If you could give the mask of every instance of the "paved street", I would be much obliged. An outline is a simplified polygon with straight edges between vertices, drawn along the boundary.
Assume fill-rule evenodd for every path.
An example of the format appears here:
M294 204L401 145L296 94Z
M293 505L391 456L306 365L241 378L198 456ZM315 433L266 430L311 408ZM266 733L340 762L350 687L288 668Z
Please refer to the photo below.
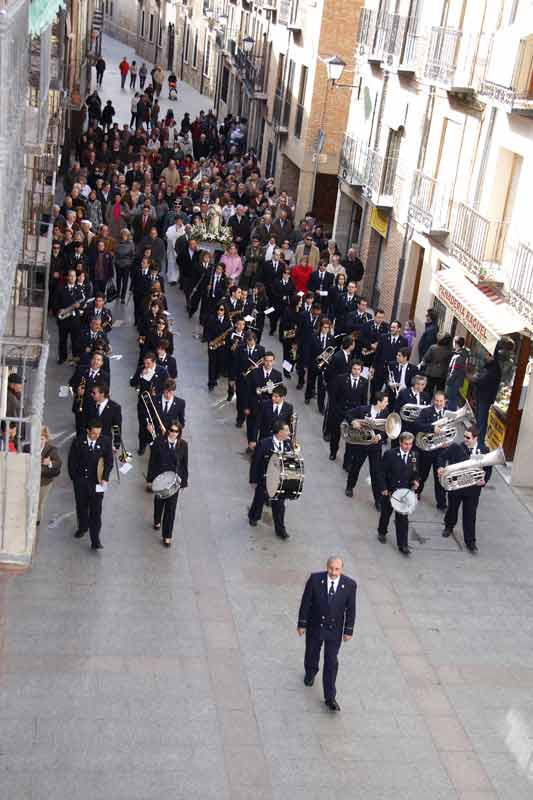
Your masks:
M453 540L441 539L442 518L425 497L412 521L412 558L402 559L391 540L385 547L376 540L376 515L367 483L362 478L352 501L345 497L341 458L331 465L315 406L303 406L303 394L290 385L289 399L296 402L306 474L303 497L287 507L288 542L275 538L269 512L257 528L249 528L245 511L251 499L244 434L234 428L234 404L226 404L223 384L208 395L206 355L183 308L183 296L173 288L169 293L179 369L178 393L186 399L190 468L189 486L180 497L173 548L165 550L151 525L152 501L143 489L147 458L135 456L133 470L118 483L115 477L104 502L103 552L92 553L86 540L74 540L73 496L65 468L49 499L32 570L23 576L0 578L0 795L13 800L313 800L338 791L369 800L530 800L533 790L533 570L532 518L497 474L482 496L479 524L479 557L471 557ZM355 638L342 647L338 691L341 714L326 711L319 686L303 687L303 644L294 631L300 594L309 571L321 569L329 553L340 553L359 585ZM132 304L114 309L121 323L113 333L112 392L125 411L124 439L129 450L136 450L135 392L127 386L137 355ZM71 400L58 398L58 388L70 378L69 368L55 366L56 330L53 321L45 418L66 457L72 429ZM119 80L107 69L103 94L118 106ZM116 62L127 48L113 44Z

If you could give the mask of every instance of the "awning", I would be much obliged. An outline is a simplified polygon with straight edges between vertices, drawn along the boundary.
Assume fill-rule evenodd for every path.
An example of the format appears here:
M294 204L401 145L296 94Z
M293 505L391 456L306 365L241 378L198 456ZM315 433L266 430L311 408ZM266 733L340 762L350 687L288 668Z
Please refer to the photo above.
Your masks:
M467 279L461 271L451 268L438 270L433 276L430 290L455 316L464 327L492 354L502 336L523 331L525 327L525 322L510 305L501 300L496 302L488 298L477 286Z

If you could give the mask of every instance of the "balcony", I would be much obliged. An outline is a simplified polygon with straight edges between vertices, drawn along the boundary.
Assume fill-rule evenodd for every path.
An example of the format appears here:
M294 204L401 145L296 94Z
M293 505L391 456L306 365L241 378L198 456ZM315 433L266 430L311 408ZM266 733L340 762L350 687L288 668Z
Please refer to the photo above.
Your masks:
M419 46L420 38L416 33L418 18L411 18L392 13L387 14L383 26L379 28L377 36L378 41L377 52L381 53L382 61L382 68L396 71L415 72L419 62Z
M465 269L470 279L477 283L503 283L501 268L502 255L508 228L508 222L497 220L490 220L466 204L459 203L452 229L450 252Z
M510 305L514 307L517 312L528 321L529 325L533 328L533 248L526 243L520 242L516 250L512 271L509 282L506 288L507 299Z
M502 107L509 113L514 113L529 117L533 116L533 43L530 39L520 41L516 62L511 66L512 72L510 80L506 81L505 76L509 71L508 44L497 39L489 57L485 76L481 82L479 93L484 99L491 101ZM507 44L507 49L502 45Z
M259 100L266 100L267 96L264 90L264 63L262 58L247 54L244 50L238 47L235 53L235 63L240 73L247 92L251 98Z
M424 78L431 83L442 86L449 92L461 94L476 92L480 88L486 68L492 39L491 35L481 33L464 33L454 28L435 27L431 29L424 69Z
M357 37L356 50L357 54L363 57L368 57L372 54L375 40L377 17L377 12L371 9L363 8L360 13L359 28Z
M451 210L451 200L452 194L450 188L435 179L428 176L417 170L414 174L413 184L408 212L408 220L415 229L438 241L445 239L449 235Z
M393 208L397 179L398 157L385 157L369 147L362 141L349 136L345 136L341 153L339 169L339 177L352 186L361 188L363 196L373 205L384 208Z

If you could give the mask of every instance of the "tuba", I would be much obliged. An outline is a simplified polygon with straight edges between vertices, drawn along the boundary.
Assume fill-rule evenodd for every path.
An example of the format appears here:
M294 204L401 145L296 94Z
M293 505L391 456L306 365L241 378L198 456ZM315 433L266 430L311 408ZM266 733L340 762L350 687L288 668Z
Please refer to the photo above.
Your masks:
M420 405L407 403L402 406L399 412L401 419L407 422L412 422L418 418L422 409L427 407L427 405Z
M345 419L341 424L341 435L348 445L370 445L377 431L378 432L384 432L391 439L395 439L400 435L402 427L401 418L396 412L393 412L385 418L365 418L361 420L362 428L353 428L351 424Z
M461 422L467 425L471 424L475 418L471 408L467 401L464 406L455 412L451 411L446 411L442 419L434 421L433 426L440 429L439 431L418 433L416 437L416 444L422 451L429 452L444 446L448 446L452 444L457 437L457 424Z
M484 480L485 476L484 469L488 467L505 464L505 457L502 447L496 449L486 454L473 455L470 459L464 461L449 465L445 467L439 479L442 487L447 491L452 491L467 488L476 485L480 480Z

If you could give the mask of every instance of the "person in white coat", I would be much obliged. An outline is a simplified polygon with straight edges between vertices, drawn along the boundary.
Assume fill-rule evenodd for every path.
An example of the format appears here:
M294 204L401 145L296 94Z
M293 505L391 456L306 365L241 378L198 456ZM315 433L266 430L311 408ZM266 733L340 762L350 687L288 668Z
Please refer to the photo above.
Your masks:
M182 220L178 218L166 231L167 251L167 280L170 285L174 285L177 283L178 275L176 252L175 248L177 240L181 237L187 237L187 233Z

